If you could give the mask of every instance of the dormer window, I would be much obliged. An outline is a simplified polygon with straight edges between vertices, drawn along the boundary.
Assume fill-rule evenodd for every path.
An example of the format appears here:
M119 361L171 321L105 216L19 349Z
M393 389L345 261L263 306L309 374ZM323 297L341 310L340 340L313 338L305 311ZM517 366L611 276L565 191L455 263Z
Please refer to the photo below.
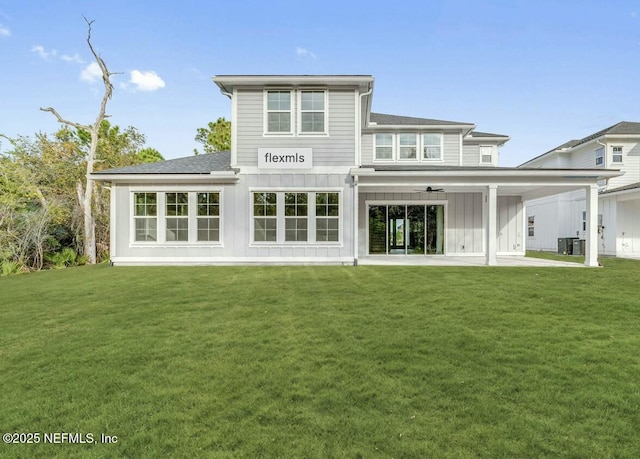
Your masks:
M394 138L393 134L389 133L380 133L375 135L375 160L394 160L394 153L393 142Z
M417 160L418 138L417 134L399 134L399 159Z
M266 112L267 133L273 133L288 134L292 133L291 115L292 111L291 91L283 90L271 90L266 92L266 98L267 114Z
M493 147L489 146L480 146L480 164L486 166L494 165L493 164Z
M422 135L423 145L423 160L441 160L443 148L442 144L443 138L442 134L438 133L430 133Z

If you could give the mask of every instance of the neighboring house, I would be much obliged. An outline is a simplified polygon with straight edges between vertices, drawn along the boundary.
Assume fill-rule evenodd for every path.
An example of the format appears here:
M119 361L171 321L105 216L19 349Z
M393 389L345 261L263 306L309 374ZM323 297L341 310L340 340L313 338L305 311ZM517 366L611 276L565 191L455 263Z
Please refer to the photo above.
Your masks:
M111 259L114 264L151 264L342 263L355 264L380 257L419 261L418 257L481 256L487 265L495 265L499 254L521 255L525 253L526 201L564 191L588 190L587 197L597 206L597 182L615 176L615 172L590 168L547 170L498 167L498 148L508 140L508 136L477 132L474 124L371 113L374 78L367 75L222 75L212 80L231 101L232 151L196 156L93 173L93 179L111 183ZM596 266L596 213L593 204L586 209L589 224L586 265Z
M598 231L598 250L600 254L633 258L640 257L640 122L621 122L579 140L572 140L521 165L527 168L555 168L560 167L577 168L618 169L625 174L599 182ZM527 209L527 215L530 225L528 230L527 247L531 249L548 250L558 250L558 238L572 237L582 239L586 238L586 208L584 191L579 190L529 202Z

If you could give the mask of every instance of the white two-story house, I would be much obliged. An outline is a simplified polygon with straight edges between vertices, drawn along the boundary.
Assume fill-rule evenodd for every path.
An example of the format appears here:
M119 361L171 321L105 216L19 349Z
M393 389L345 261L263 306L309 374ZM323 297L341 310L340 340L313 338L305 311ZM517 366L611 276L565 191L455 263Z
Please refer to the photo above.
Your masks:
M500 254L524 256L526 245L526 201L562 192L580 191L587 196L587 265L597 265L595 244L598 182L617 175L613 171L586 167L579 169L499 168L497 152L508 136L477 132L473 123L379 114L371 112L374 80L370 75L220 75L212 79L231 104L232 150L94 173L94 179L111 184L111 259L114 264L295 264L328 263L359 264L392 257L396 261L458 256L481 257L487 265L496 265Z
M572 140L520 165L524 168L577 168L618 169L625 174L599 182L598 231L598 249L600 254L634 258L640 257L640 122L622 122L578 140ZM529 248L543 250L556 250L558 238L586 239L586 199L583 189L533 201L528 204L527 213L529 223L527 242Z

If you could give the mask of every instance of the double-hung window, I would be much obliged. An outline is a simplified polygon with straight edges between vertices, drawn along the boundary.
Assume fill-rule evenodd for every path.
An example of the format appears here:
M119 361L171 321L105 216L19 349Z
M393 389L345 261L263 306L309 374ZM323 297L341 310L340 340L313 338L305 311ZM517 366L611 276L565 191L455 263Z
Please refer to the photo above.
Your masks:
M599 166L604 164L604 149L605 148L601 147L595 151L595 166Z
M292 133L292 93L288 90L269 90L266 94L266 102L267 110L266 115L267 133L284 134L288 134Z
M220 210L219 193L204 192L202 193L197 193L197 241L220 241Z
M417 134L399 134L399 159L403 159L416 160L417 158L418 142L418 138Z
M393 144L394 138L393 134L389 133L380 133L375 135L375 160L394 160L394 146Z
M621 164L623 161L623 147L621 146L613 146L612 149L612 162L617 164Z
M254 236L255 242L273 242L277 241L277 193L253 193Z
M299 132L302 134L322 134L326 133L326 92L323 90L300 90L300 125Z
M189 214L188 210L189 206L187 192L174 192L165 194L166 202L166 230L165 241L189 241Z
M285 241L308 241L308 197L307 193L285 193L284 197L285 201Z
M423 160L442 160L442 138L443 140L442 134L438 133L426 133L422 135L423 153Z
M318 192L316 195L316 241L327 242L335 242L339 241L339 193L331 192Z
M157 241L157 193L148 192L134 193L134 224L135 230L134 240L138 242L141 241Z

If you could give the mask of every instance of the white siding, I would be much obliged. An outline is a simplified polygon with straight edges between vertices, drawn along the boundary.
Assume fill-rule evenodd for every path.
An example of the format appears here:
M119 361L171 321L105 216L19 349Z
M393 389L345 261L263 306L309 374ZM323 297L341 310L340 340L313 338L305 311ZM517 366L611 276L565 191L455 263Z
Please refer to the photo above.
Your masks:
M356 117L355 108L354 90L328 90L328 136L295 135L291 136L264 136L264 90L245 90L238 90L237 97L237 132L237 163L238 167L247 166L257 166L257 149L261 147L309 147L313 148L313 154L314 166L355 166L355 121ZM291 116L295 118L295 109Z
M498 245L497 250L498 254L515 254L524 255L523 232L524 225L523 214L523 204L521 198L516 196L500 196L498 199Z

